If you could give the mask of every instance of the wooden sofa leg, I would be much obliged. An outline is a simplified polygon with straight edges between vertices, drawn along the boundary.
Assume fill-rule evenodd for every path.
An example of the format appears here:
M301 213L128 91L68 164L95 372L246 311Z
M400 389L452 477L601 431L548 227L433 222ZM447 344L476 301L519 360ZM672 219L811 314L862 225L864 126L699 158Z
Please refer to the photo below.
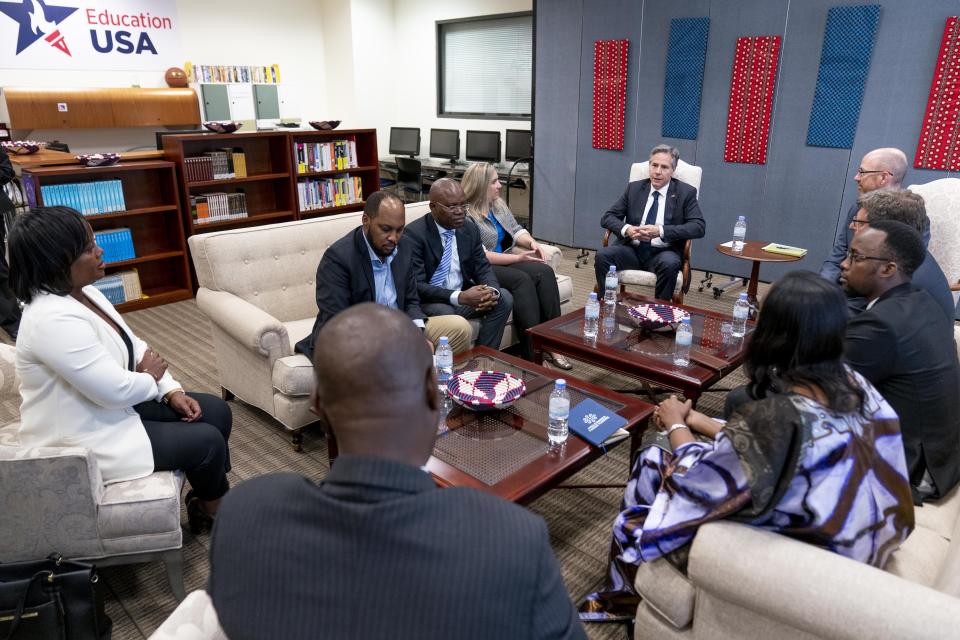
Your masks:
M291 443L293 447L294 451L299 453L303 451L302 444L303 439L302 430L297 430L292 433L291 439Z
M186 596L183 577L183 558L181 549L176 549L163 552L162 557L165 566L168 582L172 592L177 601L181 602Z
M225 388L221 386L221 397L224 401L228 401L232 400L236 397L232 392Z

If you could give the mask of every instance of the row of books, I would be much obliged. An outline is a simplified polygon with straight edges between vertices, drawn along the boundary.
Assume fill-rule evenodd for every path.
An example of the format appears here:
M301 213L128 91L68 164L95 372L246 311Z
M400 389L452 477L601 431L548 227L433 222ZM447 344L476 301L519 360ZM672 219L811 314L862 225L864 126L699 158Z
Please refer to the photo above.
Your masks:
M234 193L208 193L190 197L191 214L195 224L202 224L224 220L249 217L244 192Z
M345 173L342 177L300 180L297 182L299 205L301 211L313 210L359 203L363 201L362 181L360 177L352 177Z
M245 155L241 148L226 147L215 151L209 151L200 156L184 158L184 171L188 182L194 182L247 177L247 172Z
M45 206L68 206L86 215L94 215L122 211L126 209L122 183L119 179L78 183L74 183L51 185L41 185L41 196Z
M298 173L339 170L358 167L357 153L355 140L335 140L330 142L318 143L295 143Z
M96 244L104 251L103 258L104 262L109 263L132 259L136 257L133 243L131 230L128 228L117 228L94 232L94 237Z
M94 286L98 288L111 303L115 305L129 301L140 300L143 296L138 273L134 268L106 276L94 282Z
M194 65L188 62L185 70L190 82L245 83L276 84L280 83L280 75L279 66L275 64L268 66L211 65Z

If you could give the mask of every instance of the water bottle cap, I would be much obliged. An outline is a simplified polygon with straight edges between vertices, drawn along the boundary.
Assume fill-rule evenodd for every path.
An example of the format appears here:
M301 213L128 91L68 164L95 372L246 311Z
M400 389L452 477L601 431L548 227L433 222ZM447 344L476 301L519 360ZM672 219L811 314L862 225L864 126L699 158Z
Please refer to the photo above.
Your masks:
M591 292L589 295L589 300L592 301L597 301L597 296L596 292Z
M686 317L682 319L681 324L686 325L690 325L690 321L691 322L689 317Z
M740 215L739 217L738 215L738 221L745 221L745 217L744 215Z
M608 273L616 273L617 270L615 265L610 265L608 271Z
M447 336L442 336L439 338L439 342L438 344L442 346L446 346L449 344L449 340Z
M739 300L747 300L748 298L748 294L744 292L741 292L738 297Z
M560 389L565 388L566 384L566 380L561 378L560 378L555 381L555 387Z

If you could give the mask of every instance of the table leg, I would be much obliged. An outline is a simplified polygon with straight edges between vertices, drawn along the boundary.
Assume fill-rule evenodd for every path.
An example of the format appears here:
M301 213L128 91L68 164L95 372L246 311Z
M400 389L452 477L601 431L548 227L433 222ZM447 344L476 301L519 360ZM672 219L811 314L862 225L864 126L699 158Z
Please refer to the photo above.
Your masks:
M755 319L759 308L759 306L757 294L758 290L760 262L755 260L753 263L751 274L749 281L747 294L751 307L750 315L751 319Z
M535 364L542 365L544 361L544 351L542 347L542 343L537 339L535 337L532 341L533 357L533 361Z

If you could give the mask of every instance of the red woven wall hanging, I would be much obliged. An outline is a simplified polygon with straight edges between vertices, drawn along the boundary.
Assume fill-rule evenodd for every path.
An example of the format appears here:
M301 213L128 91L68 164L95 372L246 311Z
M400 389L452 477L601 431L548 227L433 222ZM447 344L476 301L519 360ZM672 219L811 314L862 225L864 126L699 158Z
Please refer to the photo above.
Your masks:
M624 121L628 64L629 39L617 40L595 41L592 148L622 150L624 141Z
M765 164L778 60L781 43L781 36L738 37L732 75L724 156L726 162Z
M946 170L955 171L960 169L960 151L958 147L958 127L960 127L960 68L960 18L953 16L947 18L942 38L940 50L932 81L928 102L922 126L914 163L915 168Z

